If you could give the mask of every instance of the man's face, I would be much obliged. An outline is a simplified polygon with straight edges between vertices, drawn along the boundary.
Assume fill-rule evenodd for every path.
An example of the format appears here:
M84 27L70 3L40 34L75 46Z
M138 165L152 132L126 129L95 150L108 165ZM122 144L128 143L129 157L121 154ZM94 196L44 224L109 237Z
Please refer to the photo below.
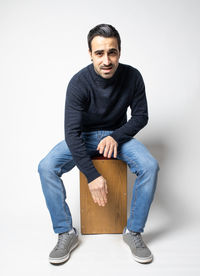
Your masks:
M92 51L89 50L89 52L90 56L93 61L94 68L97 73L98 74L102 77L108 79L112 77L117 69L119 63L120 53L118 47L118 43L116 38L114 37L107 38L100 36L96 36L92 39L91 43L91 47Z

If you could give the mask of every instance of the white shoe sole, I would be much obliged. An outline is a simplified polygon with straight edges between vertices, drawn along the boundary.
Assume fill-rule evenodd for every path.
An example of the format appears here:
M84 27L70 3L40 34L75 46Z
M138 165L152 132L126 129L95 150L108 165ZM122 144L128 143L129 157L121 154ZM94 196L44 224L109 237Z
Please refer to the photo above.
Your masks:
M70 250L68 254L62 257L58 258L50 258L49 256L49 262L53 264L57 264L62 263L68 260L70 256L71 251L76 248L79 244L79 240Z
M131 252L134 259L136 261L140 263L144 263L142 264L147 263L148 263L152 262L153 258L153 256L151 255L147 258L139 258L136 256L132 254L134 253Z

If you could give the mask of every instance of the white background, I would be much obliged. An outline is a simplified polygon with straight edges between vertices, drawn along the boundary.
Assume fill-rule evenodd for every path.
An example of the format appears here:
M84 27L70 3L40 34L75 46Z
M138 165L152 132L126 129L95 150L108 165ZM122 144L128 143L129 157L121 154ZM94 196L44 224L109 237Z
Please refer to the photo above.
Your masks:
M1 241L0 260L0 275L34 275L39 272L48 275L101 275L139 273L138 275L165 275L180 273L184 275L200 275L199 253L200 207L200 183L199 179L200 149L199 143L200 139L199 122L200 115L199 102L200 82L199 78L200 66L200 1L196 0L137 0L100 0L75 1L59 0L0 0L0 90L1 150L0 237ZM46 207L37 171L38 163L56 143L64 139L64 107L66 88L71 77L78 71L90 63L87 44L87 35L90 29L101 23L111 24L119 31L122 42L121 63L129 64L139 69L145 81L150 117L149 123L136 137L146 145L159 162L160 169L155 199L152 205L145 230L144 237L155 257L154 262L147 266L135 263L127 246L122 243L120 235L100 235L80 236L81 246L73 252L70 260L62 266L53 266L48 263L48 254L55 244L58 237L53 232L49 214ZM63 177L67 193L67 201L71 209L74 226L80 231L79 170L75 168ZM129 192L134 179L129 173Z

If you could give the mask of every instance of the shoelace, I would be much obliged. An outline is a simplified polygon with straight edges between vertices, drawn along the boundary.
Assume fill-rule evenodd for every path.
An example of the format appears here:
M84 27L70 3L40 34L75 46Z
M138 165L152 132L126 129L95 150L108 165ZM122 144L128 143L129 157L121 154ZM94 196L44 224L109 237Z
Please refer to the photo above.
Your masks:
M69 238L69 234L67 233L61 233L63 234L59 234L58 239L58 241L55 247L55 249L64 249L67 241Z
M130 232L130 233L133 238L136 248L145 248L146 246L143 240L142 239L142 238L140 233L136 233Z

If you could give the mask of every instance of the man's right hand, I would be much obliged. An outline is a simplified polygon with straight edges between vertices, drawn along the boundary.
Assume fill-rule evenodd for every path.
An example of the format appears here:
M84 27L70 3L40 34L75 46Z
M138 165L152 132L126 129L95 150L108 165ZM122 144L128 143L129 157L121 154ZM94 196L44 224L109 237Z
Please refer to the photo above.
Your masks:
M105 206L105 205L107 202L107 193L108 193L106 181L103 177L104 176L99 176L99 177L95 179L88 184L90 192L91 192L92 197L94 201L94 202L99 204L99 206Z

